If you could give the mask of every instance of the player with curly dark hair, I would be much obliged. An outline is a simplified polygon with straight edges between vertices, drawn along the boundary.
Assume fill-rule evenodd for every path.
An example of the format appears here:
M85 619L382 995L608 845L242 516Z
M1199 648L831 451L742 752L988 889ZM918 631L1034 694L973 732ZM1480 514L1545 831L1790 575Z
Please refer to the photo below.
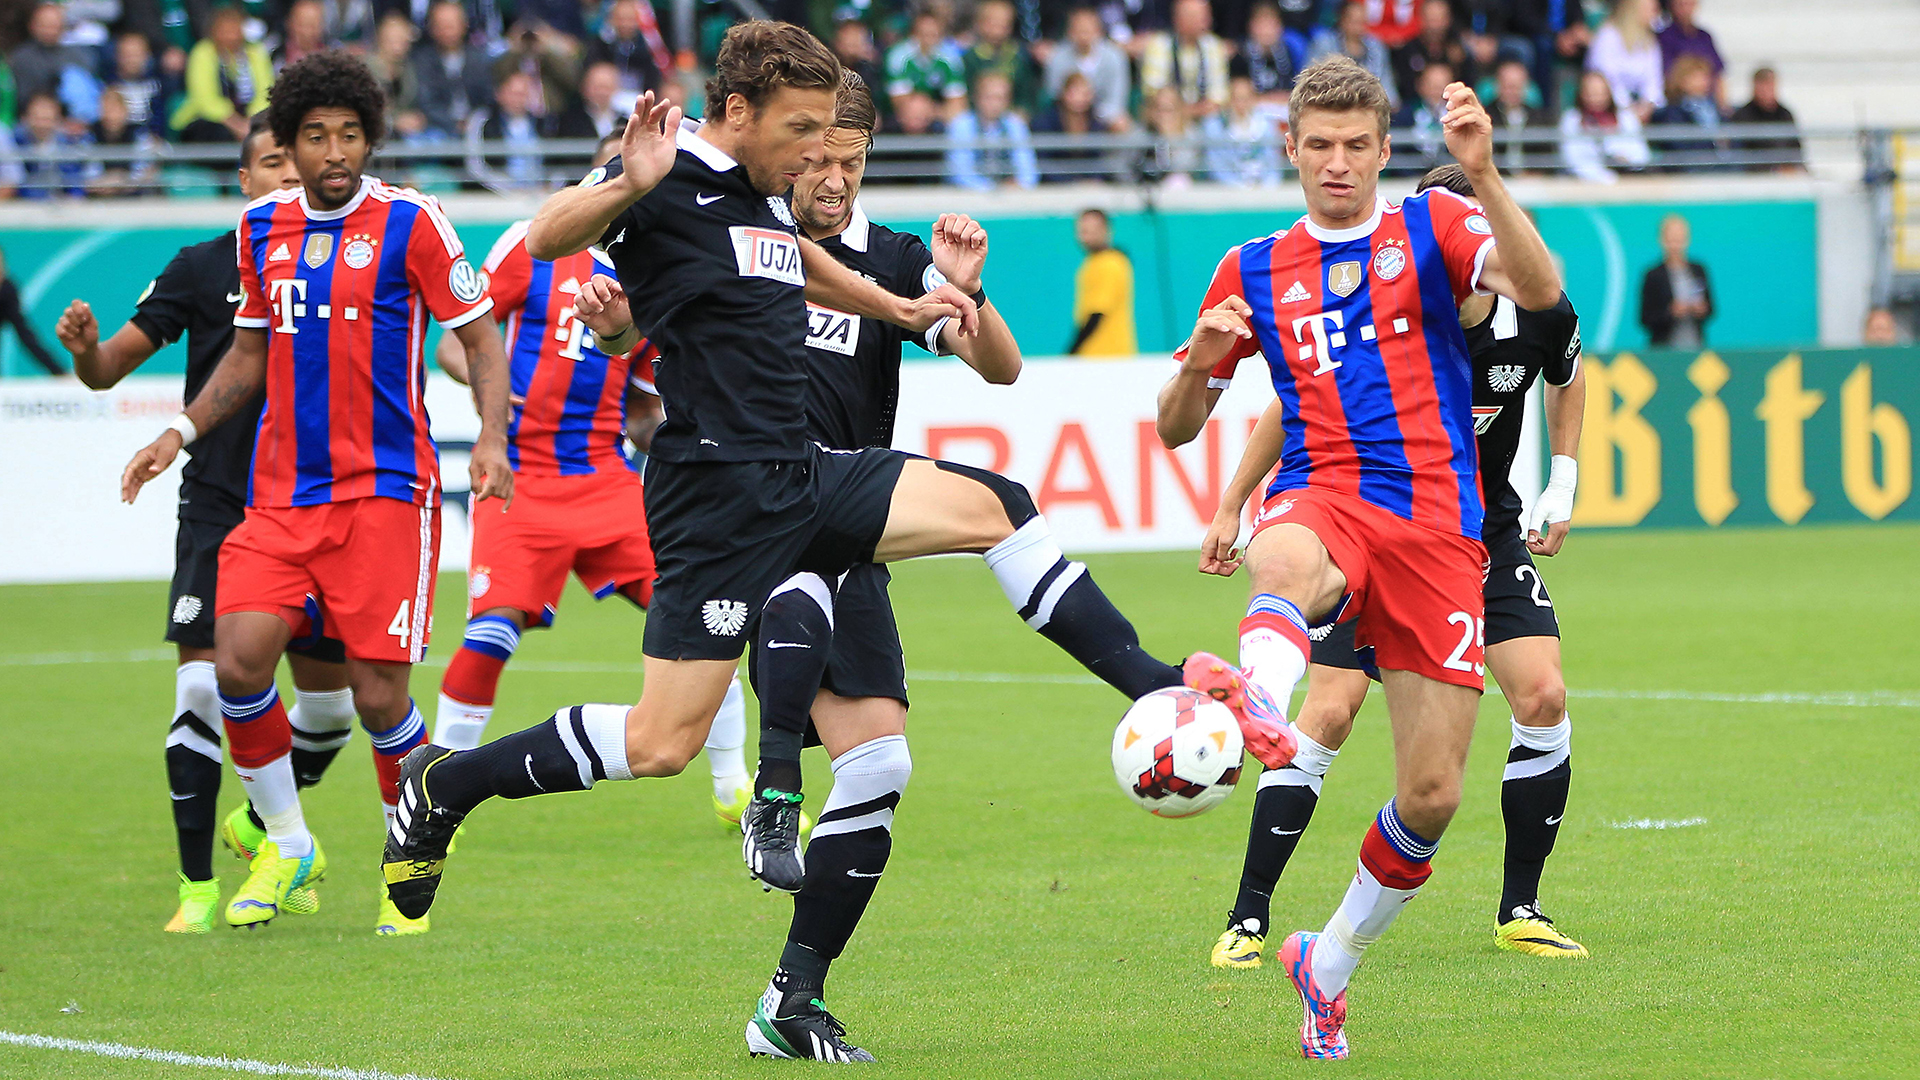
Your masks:
M384 137L386 101L377 80L359 57L336 50L310 56L285 68L271 89L267 121L276 141L292 150L310 201L319 210L335 209L349 200L360 187L360 172L370 151Z

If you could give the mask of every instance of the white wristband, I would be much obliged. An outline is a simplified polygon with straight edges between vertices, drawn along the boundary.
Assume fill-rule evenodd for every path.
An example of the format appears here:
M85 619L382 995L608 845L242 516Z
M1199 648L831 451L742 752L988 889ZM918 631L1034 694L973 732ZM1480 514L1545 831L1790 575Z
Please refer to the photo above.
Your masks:
M1576 459L1570 456L1555 454L1551 458L1547 487L1571 492L1577 489L1578 471L1578 464Z
M169 429L177 432L181 435L184 445L189 445L197 441L199 434L196 426L183 411L168 425Z

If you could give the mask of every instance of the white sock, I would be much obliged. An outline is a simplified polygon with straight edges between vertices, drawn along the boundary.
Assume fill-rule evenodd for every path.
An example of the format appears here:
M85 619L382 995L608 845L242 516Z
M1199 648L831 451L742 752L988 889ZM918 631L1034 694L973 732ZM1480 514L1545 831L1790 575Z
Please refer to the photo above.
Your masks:
M737 673L731 682L710 728L705 747L709 762L715 798L730 804L740 789L750 787L751 780L747 773L743 750L746 727L744 692Z
M833 762L834 784L822 808L810 842L817 842L824 837L878 828L890 830L896 806L910 778L912 763L905 735L889 735L866 742L843 754ZM858 815L845 814L849 808L871 806Z
M1511 721L1511 735L1509 759L1503 772L1503 781L1522 779L1538 776L1551 771L1567 760L1570 754L1570 716L1564 713L1559 723L1550 727L1539 728L1522 725L1516 719Z
M432 740L434 744L456 750L468 750L476 748L482 743L485 730L493 710L493 705L474 705L455 700L443 692L439 694L435 725Z
M1284 711L1290 709L1292 696L1298 684L1306 673L1310 658L1300 645L1269 623L1276 617L1296 626L1304 639L1307 629L1306 621L1296 606L1283 598L1263 593L1252 597L1240 634L1239 665L1251 680L1266 692L1275 705Z
M313 851L313 840L305 824L289 755L283 755L258 768L235 767L249 800L261 819L268 837L276 846L283 857L300 859Z
M629 767L626 749L626 719L631 707L626 705L608 704L586 704L581 707L581 719L592 748L600 761L607 780L633 780L634 776Z
M349 740L356 716L351 689L343 688L332 691L299 691L288 713L293 745L302 750L314 752L340 748Z
M1070 585L1086 572L1084 564L1068 562L1052 537L1044 518L1036 516L986 552L983 557L1010 603L1031 628L1041 631L1051 619L1054 607Z
M1312 974L1321 991L1328 996L1336 996L1345 989L1366 948L1381 937L1418 889L1405 890L1390 888L1379 882L1365 866L1361 865L1342 902L1324 929L1313 958Z
M1282 769L1269 769L1262 772L1257 787L1263 789L1274 786L1301 786L1310 788L1316 797L1321 793L1323 778L1339 751L1328 748L1306 735L1294 723L1289 725L1298 746L1294 760Z
M213 661L189 661L179 665L176 674L176 704L166 741L166 746L183 745L219 764L225 763L219 738L223 728ZM198 719L205 732L187 725L171 726L173 722L190 713Z

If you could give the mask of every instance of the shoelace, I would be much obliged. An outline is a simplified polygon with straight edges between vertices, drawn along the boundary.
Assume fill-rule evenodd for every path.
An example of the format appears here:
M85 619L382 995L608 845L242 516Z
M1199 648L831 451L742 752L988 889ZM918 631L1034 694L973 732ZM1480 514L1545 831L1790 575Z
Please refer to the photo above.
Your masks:
M771 811L763 810L750 816L751 830L757 846L768 846L770 841L777 836L796 835L799 810L798 803L776 802L763 802L763 806L771 807Z

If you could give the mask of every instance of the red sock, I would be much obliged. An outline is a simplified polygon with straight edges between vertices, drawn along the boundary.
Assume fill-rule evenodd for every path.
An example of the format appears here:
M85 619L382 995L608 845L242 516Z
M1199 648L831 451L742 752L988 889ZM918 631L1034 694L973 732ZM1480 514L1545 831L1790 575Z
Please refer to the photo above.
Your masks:
M286 711L274 685L260 692L233 696L219 694L223 723L234 764L242 768L259 768L291 753L291 728Z
M398 788L401 759L410 751L426 742L426 726L418 708L410 704L409 712L401 722L389 730L377 732L368 728L381 798L389 810L397 804L399 792Z
M471 705L490 706L494 703L498 684L506 662L506 658L489 655L464 646L457 650L450 661L442 683L441 692L457 701Z

